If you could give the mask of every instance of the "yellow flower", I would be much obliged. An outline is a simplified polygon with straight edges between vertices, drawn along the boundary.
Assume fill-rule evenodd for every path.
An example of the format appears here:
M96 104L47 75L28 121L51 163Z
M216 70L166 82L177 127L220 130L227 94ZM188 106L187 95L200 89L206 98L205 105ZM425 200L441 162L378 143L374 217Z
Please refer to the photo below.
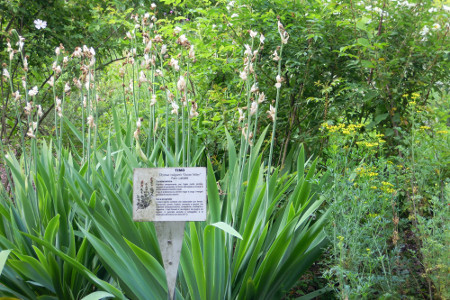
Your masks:
M376 190L378 188L375 186L371 186L371 190L372 189Z
M336 237L341 241L345 240L344 239L344 238L345 237L341 236Z
M426 130L431 128L428 126L421 126L420 129L422 130Z
M436 132L438 134L446 134L449 132L446 130L441 130Z

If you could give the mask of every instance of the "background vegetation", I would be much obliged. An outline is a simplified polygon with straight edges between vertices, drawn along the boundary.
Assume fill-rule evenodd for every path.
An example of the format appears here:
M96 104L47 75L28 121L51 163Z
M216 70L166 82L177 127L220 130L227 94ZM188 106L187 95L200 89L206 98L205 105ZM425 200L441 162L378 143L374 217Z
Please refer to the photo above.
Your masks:
M0 22L2 181L0 256L0 295L22 298L57 297L68 299L113 297L138 299L163 297L166 290L154 228L152 224L137 224L117 216L130 215L132 168L177 165L208 166L209 221L187 226L177 289L178 297L200 299L224 298L259 299L310 297L353 299L364 298L449 298L449 263L450 123L448 40L450 3L443 1L211 1L119 1L54 1L0 1ZM46 21L46 26L38 26L37 20ZM36 85L37 94L28 93ZM146 289L143 282L153 283Z

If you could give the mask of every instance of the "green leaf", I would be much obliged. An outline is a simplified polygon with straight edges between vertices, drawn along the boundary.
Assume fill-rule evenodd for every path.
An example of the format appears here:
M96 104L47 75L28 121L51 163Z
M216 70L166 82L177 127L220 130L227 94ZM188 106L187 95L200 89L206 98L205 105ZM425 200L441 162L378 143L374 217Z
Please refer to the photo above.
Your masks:
M207 190L209 206L209 222L216 222L220 221L220 199L214 171L210 160L208 156L207 163Z
M380 114L375 117L375 121L377 124L384 120L388 117L389 113L383 113L385 114Z
M73 125L66 116L63 116L63 119L64 121L72 132L78 139L81 143L83 140L82 133L77 129L75 125Z
M357 41L357 43L365 47L370 47L370 43L369 40L368 40L364 38L358 38Z
M211 224L211 225L223 230L224 231L229 234L238 238L242 240L242 237L234 228L227 224L223 222L216 222L218 223Z
M52 218L48 224L44 235L45 240L49 242L50 243L52 243L58 230L59 230L59 223L60 215L58 214Z
M115 296L111 294L106 292L100 291L96 291L98 292L94 292L82 298L81 300L99 300L105 298L111 298Z
M376 66L370 61L366 60L362 60L361 63L363 67L368 68L373 68Z
M1 275L5 264L7 259L9 255L12 250L2 250L0 253L0 275Z
M310 300L318 297L330 291L332 291L332 288L326 287L321 289L320 289L316 291L310 293L306 295L297 298L294 300Z

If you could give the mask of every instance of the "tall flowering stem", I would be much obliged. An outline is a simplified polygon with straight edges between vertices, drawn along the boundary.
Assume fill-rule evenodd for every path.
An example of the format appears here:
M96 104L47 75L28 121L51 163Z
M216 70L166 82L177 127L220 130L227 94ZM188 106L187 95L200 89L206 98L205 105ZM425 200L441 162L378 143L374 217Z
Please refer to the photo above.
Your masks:
M268 163L268 168L266 176L267 187L266 192L266 200L265 205L268 206L270 192L269 189L270 185L269 184L271 172L273 152L275 138L277 121L277 117L278 107L280 95L281 81L281 65L283 46L287 41L289 37L288 33L284 29L282 24L278 21L278 28L281 38L282 42L280 48L280 54L278 59L277 81L276 85L277 90L275 106L275 110L272 116L273 120L273 125L272 132L270 149Z
M190 64L188 59L187 66L186 86L186 100L185 98L186 104L186 108L188 116L187 117L187 140L186 144L187 152L186 162L186 166L190 166L190 133L191 123L190 118L191 120L190 111L190 106L188 96L188 92L187 94L189 81L190 69Z
M275 115L273 118L273 126L272 130L271 143L269 155L268 166L268 173L266 174L270 175L270 168L271 170L273 152L275 136L276 131L278 107L280 94L280 88L277 88L276 98L275 107ZM278 76L281 76L281 58L283 49L283 45L282 43L280 50L280 58L278 62Z
M25 171L27 174L28 170L27 155L25 145L25 138L21 120L21 115L18 108L20 105L20 99L15 100L15 107L17 122L19 129L21 138L22 148L22 154L24 158L24 165ZM21 54L22 60L24 59L23 50L23 43L24 39L14 30L13 32L17 35L19 42L18 41L19 47L19 51ZM25 72L25 79L23 82L23 86L25 94L25 100L27 104L28 102L27 82L26 78L27 72ZM15 51L11 49L9 64L9 73L11 74L12 67L12 63L14 52ZM12 94L14 90L12 77L8 76L8 77ZM8 44L9 46L9 41Z

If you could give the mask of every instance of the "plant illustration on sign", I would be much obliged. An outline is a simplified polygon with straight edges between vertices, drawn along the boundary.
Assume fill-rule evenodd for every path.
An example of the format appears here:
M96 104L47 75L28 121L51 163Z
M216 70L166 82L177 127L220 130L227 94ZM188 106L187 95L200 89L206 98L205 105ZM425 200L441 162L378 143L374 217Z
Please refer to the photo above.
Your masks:
M149 183L142 180L141 179L139 194L137 197L138 202L137 203L137 208L140 209L145 209L151 205L154 192L153 183L153 177L150 177L150 190L149 187Z

